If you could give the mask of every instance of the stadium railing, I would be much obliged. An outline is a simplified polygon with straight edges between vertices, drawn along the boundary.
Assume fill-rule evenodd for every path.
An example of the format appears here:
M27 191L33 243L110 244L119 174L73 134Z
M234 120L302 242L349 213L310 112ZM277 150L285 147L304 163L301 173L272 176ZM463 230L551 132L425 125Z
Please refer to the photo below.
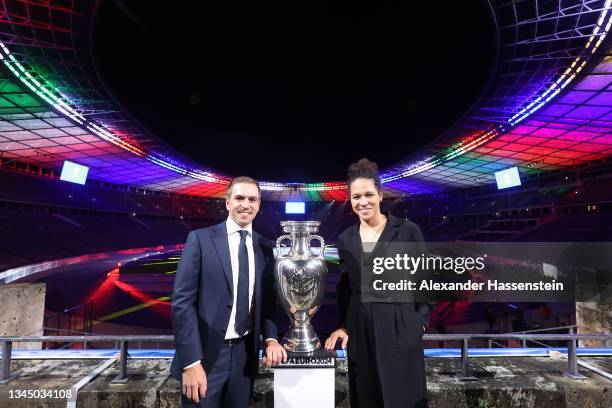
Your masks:
M569 377L575 379L585 379L578 371L577 346L577 340L612 340L612 334L551 334L543 333L529 334L507 333L505 334L427 334L423 335L423 341L460 341L461 345L460 358L460 371L457 376L463 380L475 379L470 375L469 364L469 341L474 340L497 340L502 339L507 340L512 339L522 341L532 341L536 340L551 341L567 341L567 350L568 366L565 374ZM2 344L2 368L0 374L0 384L7 384L12 379L10 368L12 353L12 344L16 342L45 342L49 341L70 343L77 342L91 343L96 342L120 342L119 361L119 375L111 382L118 383L124 383L130 380L127 370L128 351L130 342L174 342L174 336L168 335L151 336L147 335L125 335L121 336L107 335L99 335L97 336L0 336L0 344Z

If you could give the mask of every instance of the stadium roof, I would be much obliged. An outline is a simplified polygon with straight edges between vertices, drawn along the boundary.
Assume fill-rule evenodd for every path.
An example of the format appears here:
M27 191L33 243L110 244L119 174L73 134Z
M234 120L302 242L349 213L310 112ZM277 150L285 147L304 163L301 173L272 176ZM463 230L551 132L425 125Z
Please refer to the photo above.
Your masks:
M523 175L552 170L606 157L612 153L612 42L607 36L612 24L612 0L588 1L492 1L491 5L498 29L498 55L496 69L487 89L478 102L449 130L423 149L383 172L384 188L392 195L437 192L494 182L493 172L512 166L519 166ZM58 168L65 159L90 167L90 177L103 181L187 194L216 197L223 195L230 178L191 160L175 151L149 132L116 102L99 77L89 53L91 24L98 1L9 1L3 2L0 24L0 151L3 159L12 159ZM310 184L298 183L262 183L265 200L345 200L345 184L341 181Z

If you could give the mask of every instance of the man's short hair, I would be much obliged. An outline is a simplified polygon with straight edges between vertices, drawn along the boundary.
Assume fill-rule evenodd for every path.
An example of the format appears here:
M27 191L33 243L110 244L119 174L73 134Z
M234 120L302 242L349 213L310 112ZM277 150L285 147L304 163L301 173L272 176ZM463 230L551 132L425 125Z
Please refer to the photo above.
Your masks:
M231 198L232 190L234 185L240 183L254 184L257 188L259 197L261 197L261 190L258 182L254 179L250 177L246 176L241 176L233 178L228 187L226 195L226 198L229 199Z

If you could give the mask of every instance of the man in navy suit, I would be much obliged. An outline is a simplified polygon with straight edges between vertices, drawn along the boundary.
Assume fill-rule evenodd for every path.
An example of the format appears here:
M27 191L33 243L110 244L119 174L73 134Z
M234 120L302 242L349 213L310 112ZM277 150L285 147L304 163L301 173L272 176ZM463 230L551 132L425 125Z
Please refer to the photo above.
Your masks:
M268 241L252 230L252 222L260 207L260 189L258 183L250 177L237 177L229 184L226 205L229 215L226 221L217 225L189 232L176 274L172 299L172 318L175 337L176 351L171 367L171 375L181 382L181 401L183 407L195 406L237 408L248 407L259 362L260 332L265 340L265 360L269 367L287 359L286 351L277 341L277 328L274 321L275 299L273 268L274 261L271 247Z

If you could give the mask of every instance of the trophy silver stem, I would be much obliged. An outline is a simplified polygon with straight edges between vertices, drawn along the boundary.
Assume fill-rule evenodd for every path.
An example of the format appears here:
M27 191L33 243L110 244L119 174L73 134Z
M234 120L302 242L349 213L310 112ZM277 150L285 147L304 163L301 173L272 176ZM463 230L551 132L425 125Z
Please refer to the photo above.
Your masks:
M319 339L315 332L313 327L310 322L310 317L303 310L293 315L294 319L281 343L287 350L297 352L311 352L320 348L321 344Z

